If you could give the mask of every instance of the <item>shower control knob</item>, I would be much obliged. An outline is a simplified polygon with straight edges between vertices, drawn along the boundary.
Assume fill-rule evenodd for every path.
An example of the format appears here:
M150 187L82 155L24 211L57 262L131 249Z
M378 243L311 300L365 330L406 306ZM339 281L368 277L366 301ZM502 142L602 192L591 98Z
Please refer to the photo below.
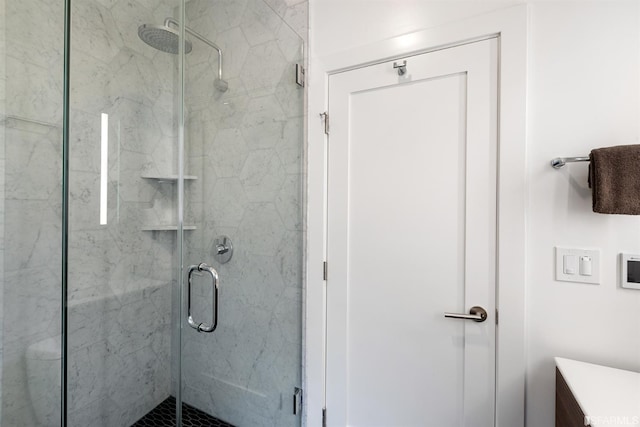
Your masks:
M213 245L215 259L220 263L223 264L227 262L232 258L233 252L233 247L231 239L228 237L223 235L216 238Z

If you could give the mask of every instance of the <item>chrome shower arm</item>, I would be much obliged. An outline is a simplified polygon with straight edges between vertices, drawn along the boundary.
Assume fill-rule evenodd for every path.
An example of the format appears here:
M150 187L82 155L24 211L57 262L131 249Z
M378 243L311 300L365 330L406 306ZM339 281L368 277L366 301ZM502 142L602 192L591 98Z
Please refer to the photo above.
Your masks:
M221 49L217 45L198 33L187 26L185 26L185 31L194 37L216 50L218 54L218 79L223 81L222 74L222 62L223 62ZM169 17L165 19L164 25L168 27L171 24L179 28L179 24L174 18Z

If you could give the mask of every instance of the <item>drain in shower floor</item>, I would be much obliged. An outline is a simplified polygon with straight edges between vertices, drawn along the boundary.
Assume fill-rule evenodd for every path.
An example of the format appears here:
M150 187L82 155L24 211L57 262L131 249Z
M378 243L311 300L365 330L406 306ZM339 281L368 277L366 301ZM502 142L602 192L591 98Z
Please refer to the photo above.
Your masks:
M175 427L175 413L176 403L175 399L172 395L135 423L131 427ZM187 404L183 403L182 416L182 425L185 427L235 427Z

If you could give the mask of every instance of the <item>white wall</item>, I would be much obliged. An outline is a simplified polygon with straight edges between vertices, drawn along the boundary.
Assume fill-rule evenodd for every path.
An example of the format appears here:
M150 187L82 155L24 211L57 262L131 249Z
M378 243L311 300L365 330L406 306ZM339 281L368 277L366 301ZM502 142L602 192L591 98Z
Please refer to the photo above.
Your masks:
M638 143L640 116L640 4L635 1L601 1L597 2L540 0L530 2L530 23L527 164L529 178L527 228L527 320L528 324L527 427L548 427L554 424L554 379L553 356L562 356L640 371L640 292L619 289L616 284L616 254L621 251L640 252L640 218L592 214L590 192L586 185L587 165L572 164L559 172L547 165L552 157L586 155L591 148L609 145ZM311 72L314 59L416 30L440 25L520 2L462 2L331 0L310 0ZM596 247L602 250L602 284L598 286L556 282L553 278L554 265L553 247L557 245L576 247ZM311 104L309 113L315 118L316 112Z
M311 54L316 57L327 55L396 36L478 15L488 11L523 2L522 0L500 1L465 1L455 0L443 1L421 0L310 0L310 32Z
M528 134L529 199L527 273L528 344L527 417L529 427L553 426L554 384L553 356L560 356L640 371L640 292L620 289L616 282L616 254L621 251L640 252L640 221L638 217L594 214L591 210L591 195L587 185L587 166L582 164L571 165L560 172L549 168L548 161L553 157L567 155L587 155L591 148L609 145L638 143L639 113L639 4L635 2L615 2L594 4L545 2L531 7L531 27ZM594 286L553 281L553 245L602 248L602 285Z

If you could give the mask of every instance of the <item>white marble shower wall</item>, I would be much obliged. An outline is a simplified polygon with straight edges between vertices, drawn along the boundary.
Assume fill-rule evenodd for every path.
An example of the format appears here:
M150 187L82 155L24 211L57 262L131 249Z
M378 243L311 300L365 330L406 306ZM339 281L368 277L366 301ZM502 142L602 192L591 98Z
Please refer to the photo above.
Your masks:
M176 174L176 124L174 112L175 82L177 75L177 56L158 51L140 40L137 33L140 24L161 25L166 17L175 16L178 0L74 0L73 9L71 84L69 297L71 301L92 299L103 302L99 305L78 304L69 314L69 421L71 426L129 426L169 396L171 376L171 296L175 275L174 249L176 245L176 231L142 231L150 226L168 225L177 210L174 184L142 177ZM101 114L108 114L109 122L107 224L100 224L101 130Z
M2 337L2 425L21 426L37 426L28 393L25 354L29 345L60 333L61 296L60 292L61 154L63 17L63 5L39 0L28 0L19 2L4 2L4 49L2 54L5 80L5 114L2 151L5 162L2 175L3 201L3 259L4 269L2 277L3 322Z
M177 0L75 0L72 5L69 220L69 363L68 388L69 426L128 426L169 395L171 286L174 282L174 261L175 233L141 231L156 204L172 210L173 188L140 177L145 174L168 174L173 172L175 131L173 112L176 57L157 51L143 43L136 34L139 23L159 25L174 12ZM39 426L28 391L25 352L29 345L60 334L61 169L63 3L44 0L6 2L6 61L0 61L6 68L6 114L29 120L10 119L5 122L3 152L6 158L3 191L4 259L3 304L4 308L2 390L2 426ZM101 113L109 114L108 223L99 224ZM30 378L34 386L46 378ZM76 301L94 301L87 305Z
M217 53L194 41L193 51L186 57L187 171L199 179L186 184L187 220L199 227L186 237L185 265L201 262L211 263L220 273L220 313L218 330L211 334L200 334L187 327L183 334L183 397L186 402L233 424L241 426L296 426L301 420L292 414L291 402L294 386L301 386L302 286L303 100L304 90L295 83L295 64L303 62L302 37L306 38L307 1L234 0L230 1L191 0L186 5L187 24L222 48L224 57L224 77L229 83L229 90L221 94L213 85L217 68ZM210 285L203 281L195 284L195 317L207 321L211 320ZM234 256L228 264L219 264L213 257L213 240L220 235L227 235L233 240Z

